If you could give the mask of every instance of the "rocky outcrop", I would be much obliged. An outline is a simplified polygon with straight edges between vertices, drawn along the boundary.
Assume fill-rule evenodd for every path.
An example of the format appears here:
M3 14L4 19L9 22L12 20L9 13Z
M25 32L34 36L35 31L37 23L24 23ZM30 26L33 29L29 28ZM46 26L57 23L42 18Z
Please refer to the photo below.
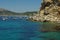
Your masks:
M41 7L39 12L37 13L39 14L37 14L32 17L33 19L34 20L43 22L50 21L48 22L54 21L52 22L56 21L54 22L60 22L60 0L43 0L41 4Z
M33 17L32 15L31 17L33 21L37 21L42 22L42 28L41 26L40 31L45 32L49 31L47 32L52 31L60 31L60 0L43 0L41 4L41 7L37 15L36 13ZM46 24L46 22L47 22L47 23Z

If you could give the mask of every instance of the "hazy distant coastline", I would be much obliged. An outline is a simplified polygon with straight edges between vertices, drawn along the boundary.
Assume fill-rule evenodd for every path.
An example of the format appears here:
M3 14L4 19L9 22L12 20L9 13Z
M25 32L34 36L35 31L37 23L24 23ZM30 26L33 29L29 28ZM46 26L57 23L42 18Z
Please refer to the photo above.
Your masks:
M37 11L33 11L31 12L32 11L28 12L19 13L15 12L4 9L1 9L0 7L0 16L6 16L17 15L17 16L20 15L18 16L23 15L27 15L27 16L31 15L32 17L32 15L37 13Z

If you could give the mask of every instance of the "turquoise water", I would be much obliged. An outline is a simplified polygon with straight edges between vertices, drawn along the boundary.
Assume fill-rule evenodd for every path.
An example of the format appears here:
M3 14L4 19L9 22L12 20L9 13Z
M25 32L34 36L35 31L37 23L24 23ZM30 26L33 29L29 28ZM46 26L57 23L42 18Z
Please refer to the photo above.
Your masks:
M27 21L23 19L19 19L13 20L14 19L10 19L8 20L4 20L6 21L0 20L0 40L32 40L32 36L33 37L36 37L36 39L38 40L40 39L38 38L35 36L39 36L38 35L39 32L38 31L39 23L35 22ZM35 40L35 39L34 39L34 40Z
M40 32L39 28L42 27L42 24L37 22L25 21L27 20L21 19L12 20L14 19L9 19L7 20L2 21L4 20L0 20L0 40L59 40L60 38L60 32L46 32L44 33L45 32Z

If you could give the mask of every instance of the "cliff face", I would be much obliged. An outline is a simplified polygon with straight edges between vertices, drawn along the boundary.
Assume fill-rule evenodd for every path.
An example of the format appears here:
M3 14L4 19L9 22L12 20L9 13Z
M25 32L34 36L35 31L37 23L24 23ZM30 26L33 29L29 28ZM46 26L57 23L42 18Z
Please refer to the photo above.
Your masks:
M34 16L33 15L33 20L42 21L42 22L49 21L55 21L60 22L60 0L43 0L41 4L41 7L39 13ZM35 20L35 18L36 18L36 19Z

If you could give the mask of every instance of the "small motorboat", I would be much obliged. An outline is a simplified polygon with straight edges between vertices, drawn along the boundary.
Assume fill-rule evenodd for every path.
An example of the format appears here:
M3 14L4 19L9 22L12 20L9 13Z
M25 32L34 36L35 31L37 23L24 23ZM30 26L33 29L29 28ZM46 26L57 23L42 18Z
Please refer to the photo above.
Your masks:
M2 18L2 20L7 20L9 18Z
M2 20L6 20L4 17Z

